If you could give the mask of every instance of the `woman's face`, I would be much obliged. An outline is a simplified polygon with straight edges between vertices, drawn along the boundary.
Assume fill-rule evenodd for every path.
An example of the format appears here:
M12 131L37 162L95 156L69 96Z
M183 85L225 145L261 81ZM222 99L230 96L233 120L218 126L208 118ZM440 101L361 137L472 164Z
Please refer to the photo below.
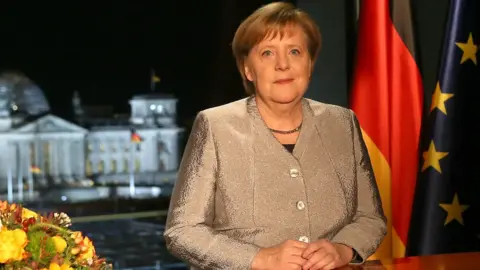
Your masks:
M264 100L268 100L276 103L287 104L302 98L308 86L312 69L312 62L307 47L307 38L303 31L297 27L291 27L281 39L279 34L275 38L267 37L261 42L253 47L245 62L245 72L246 78L254 84L256 89L256 95Z

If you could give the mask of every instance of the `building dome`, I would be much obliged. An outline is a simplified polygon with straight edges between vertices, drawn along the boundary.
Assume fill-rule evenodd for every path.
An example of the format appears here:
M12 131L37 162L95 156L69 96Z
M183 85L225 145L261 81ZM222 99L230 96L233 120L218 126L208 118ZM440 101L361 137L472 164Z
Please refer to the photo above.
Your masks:
M1 74L0 75L0 117L8 116L14 113L26 114L28 116L34 116L43 114L50 111L50 107L47 100L44 95L43 91L33 82L23 74L15 72L6 72Z

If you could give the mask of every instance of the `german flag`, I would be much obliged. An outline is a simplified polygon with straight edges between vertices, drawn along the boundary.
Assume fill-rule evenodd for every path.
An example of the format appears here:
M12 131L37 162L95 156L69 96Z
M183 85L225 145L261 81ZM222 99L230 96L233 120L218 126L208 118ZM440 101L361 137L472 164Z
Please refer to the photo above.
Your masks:
M154 69L151 69L150 81L151 89L152 93L155 89L156 84L160 82L161 81L160 77L156 75L156 73Z
M131 142L136 143L137 143L137 144L142 142L143 140L143 138L134 130L136 129L131 129Z
M30 167L30 172L34 174L39 174L41 173L41 169L37 166L33 165Z
M418 166L418 149L422 119L423 97L423 90L421 76L415 59L414 40L410 1L396 0L391 1L381 0L361 1L356 58L350 100L351 109L355 112L361 126L364 139L368 148L386 216L388 220L388 233L378 250L370 259L387 259L405 256L405 248L408 234Z

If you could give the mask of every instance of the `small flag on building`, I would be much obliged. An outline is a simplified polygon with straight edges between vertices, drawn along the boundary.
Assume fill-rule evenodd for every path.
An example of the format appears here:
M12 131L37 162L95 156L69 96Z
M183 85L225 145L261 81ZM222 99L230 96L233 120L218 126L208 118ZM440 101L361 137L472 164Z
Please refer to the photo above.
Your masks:
M157 76L154 69L152 69L151 72L151 79L150 77L151 85L151 90L152 92L155 91L156 82L157 83L161 82L160 81L160 77Z
M30 169L30 172L34 174L40 174L41 172L41 170L38 166L32 165Z
M136 129L131 129L131 142L137 143L141 143L143 140L143 138L134 130Z

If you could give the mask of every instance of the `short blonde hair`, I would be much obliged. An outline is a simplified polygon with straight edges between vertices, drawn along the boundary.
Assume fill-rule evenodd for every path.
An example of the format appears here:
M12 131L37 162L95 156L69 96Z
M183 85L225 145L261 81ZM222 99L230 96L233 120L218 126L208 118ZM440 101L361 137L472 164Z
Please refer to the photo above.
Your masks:
M237 67L241 75L246 93L252 96L255 92L254 84L246 78L244 67L245 61L253 47L269 36L273 38L278 34L283 37L288 26L299 26L304 32L307 38L308 50L311 60L315 62L321 47L321 34L317 25L311 17L304 11L295 7L293 4L285 2L276 2L260 7L245 20L241 23L237 30L233 39L232 46L233 53L236 60Z

